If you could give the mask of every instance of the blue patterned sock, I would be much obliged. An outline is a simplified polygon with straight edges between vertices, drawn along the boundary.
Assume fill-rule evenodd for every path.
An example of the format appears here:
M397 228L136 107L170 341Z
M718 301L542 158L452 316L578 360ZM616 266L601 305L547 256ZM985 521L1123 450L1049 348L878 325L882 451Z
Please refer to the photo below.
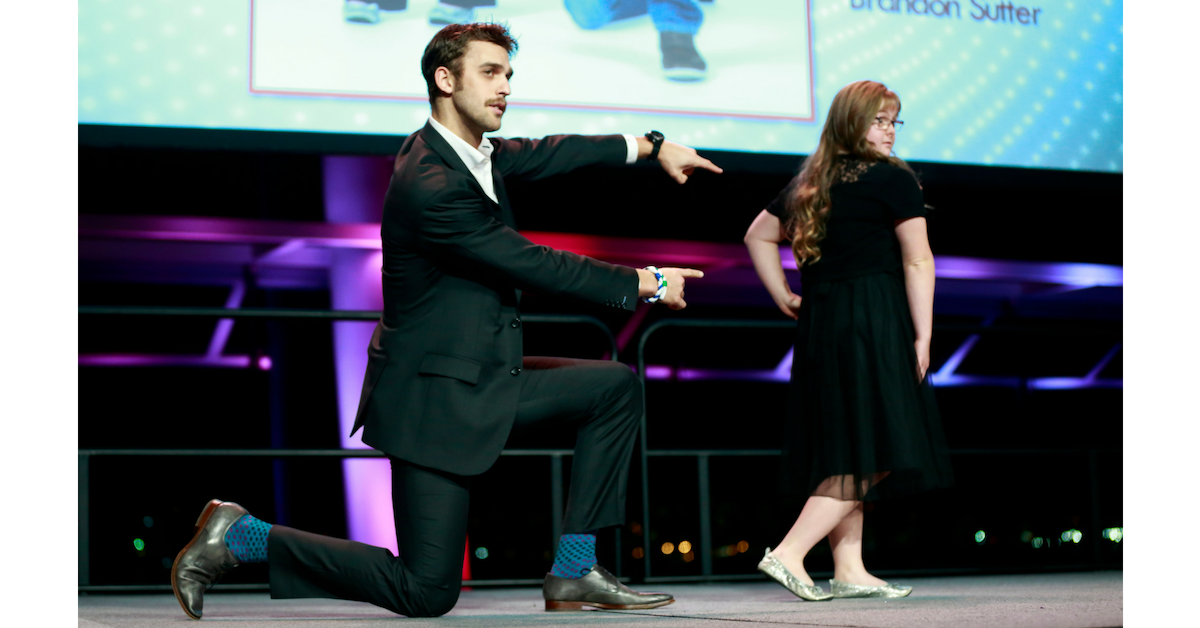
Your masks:
M595 533L583 533L581 534L565 534L561 536L554 563L551 570L552 575L566 579L579 579L588 574L597 561L595 551L596 537Z
M267 561L267 537L272 525L248 514L243 516L231 525L224 538L226 545L237 560L242 563L259 563Z

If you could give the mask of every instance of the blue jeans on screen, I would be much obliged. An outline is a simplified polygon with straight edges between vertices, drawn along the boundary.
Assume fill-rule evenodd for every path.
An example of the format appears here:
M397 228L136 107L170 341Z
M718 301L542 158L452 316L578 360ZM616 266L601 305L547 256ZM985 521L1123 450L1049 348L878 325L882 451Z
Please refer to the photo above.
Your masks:
M703 20L703 13L696 0L564 0L565 7L576 23L583 29L594 30L616 21L640 16L649 13L656 29L661 32L675 32L696 35Z

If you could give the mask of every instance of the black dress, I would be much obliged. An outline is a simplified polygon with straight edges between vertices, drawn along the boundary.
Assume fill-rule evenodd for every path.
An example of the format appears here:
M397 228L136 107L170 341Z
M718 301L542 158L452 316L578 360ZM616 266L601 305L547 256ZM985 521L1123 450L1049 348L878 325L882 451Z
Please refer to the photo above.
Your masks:
M825 236L819 243L821 259L801 268L802 289L782 459L782 486L786 492L858 500L894 497L952 484L952 473L937 406L928 378L918 382L914 329L906 295L899 243L894 232L895 220L925 215L922 191L911 173L888 163L865 161L848 155L838 157ZM766 209L785 223L787 219L786 202L795 180ZM871 481L885 471L882 481Z

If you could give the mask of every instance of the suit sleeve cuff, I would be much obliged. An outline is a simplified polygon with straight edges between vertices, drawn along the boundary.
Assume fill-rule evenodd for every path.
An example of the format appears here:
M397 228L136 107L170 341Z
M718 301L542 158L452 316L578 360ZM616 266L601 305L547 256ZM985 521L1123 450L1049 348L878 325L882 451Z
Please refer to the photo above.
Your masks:
M637 161L638 149L637 139L634 135L628 134L624 134L623 136L627 145L626 164L632 164Z

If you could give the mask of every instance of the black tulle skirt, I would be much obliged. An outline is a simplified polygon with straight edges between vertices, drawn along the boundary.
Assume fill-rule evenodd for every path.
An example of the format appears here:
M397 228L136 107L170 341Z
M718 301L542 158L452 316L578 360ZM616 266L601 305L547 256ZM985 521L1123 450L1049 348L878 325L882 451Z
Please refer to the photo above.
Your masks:
M891 498L951 485L953 476L935 397L927 377L918 382L913 326L901 273L897 271L804 285L795 346L782 460L782 488L788 493L860 500Z

